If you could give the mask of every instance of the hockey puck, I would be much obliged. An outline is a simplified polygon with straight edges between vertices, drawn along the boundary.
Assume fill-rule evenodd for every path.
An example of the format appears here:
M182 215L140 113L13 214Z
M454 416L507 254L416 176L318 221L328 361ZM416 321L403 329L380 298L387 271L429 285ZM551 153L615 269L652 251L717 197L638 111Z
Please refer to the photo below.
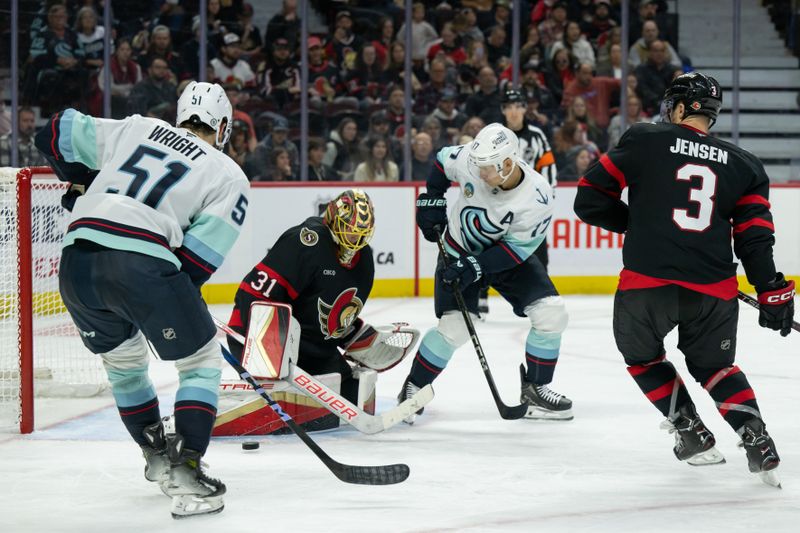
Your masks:
M260 449L259 448L261 443L254 441L245 441L247 442L242 442L241 446L243 450L247 450L247 451Z

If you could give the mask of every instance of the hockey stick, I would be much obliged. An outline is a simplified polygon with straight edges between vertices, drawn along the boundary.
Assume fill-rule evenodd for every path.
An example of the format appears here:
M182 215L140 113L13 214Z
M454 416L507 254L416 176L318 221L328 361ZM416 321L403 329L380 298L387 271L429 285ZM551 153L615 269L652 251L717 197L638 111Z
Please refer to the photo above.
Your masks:
M508 420L521 419L527 412L529 407L525 404L521 404L513 407L505 404L500 397L487 361L462 294L457 281L453 286L453 291L458 307L462 314L480 363L489 386L492 395L502 418ZM446 265L450 264L449 256L444 247L443 238L440 231L438 239L438 247L441 254Z
M292 362L289 366L290 372L289 384L306 395L318 401L324 407L362 433L373 434L383 431L397 424L426 405L432 400L434 395L432 387L428 385L394 408L378 415L371 415L356 406L305 371ZM247 339L213 316L213 318L217 328L244 346Z
M741 291L738 291L738 299L754 308L759 309L760 305L756 299L745 293ZM800 333L800 323L793 321L792 324L792 329Z
M388 485L403 482L409 477L410 470L407 464L398 464L371 466L365 466L351 465L340 463L333 459L309 436L305 430L292 419L269 395L234 357L224 345L220 343L225 360L235 369L241 378L250 384L255 392L259 394L282 420L313 452L337 478L346 483L370 485Z

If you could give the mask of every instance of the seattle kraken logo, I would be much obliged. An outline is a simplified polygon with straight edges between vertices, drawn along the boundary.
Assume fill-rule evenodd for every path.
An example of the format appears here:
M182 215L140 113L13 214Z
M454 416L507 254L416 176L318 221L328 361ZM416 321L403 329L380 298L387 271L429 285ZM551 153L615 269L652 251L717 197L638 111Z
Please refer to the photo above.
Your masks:
M474 253L479 253L490 246L494 244L498 236L503 233L503 228L496 226L489 218L486 209L477 207L466 207L460 212L461 231L462 241L469 250Z

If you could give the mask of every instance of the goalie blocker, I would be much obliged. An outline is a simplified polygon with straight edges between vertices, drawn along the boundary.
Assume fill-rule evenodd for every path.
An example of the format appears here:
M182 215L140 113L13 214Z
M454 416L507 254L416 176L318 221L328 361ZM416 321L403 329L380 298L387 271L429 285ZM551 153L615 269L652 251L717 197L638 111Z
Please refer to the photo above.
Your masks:
M251 305L249 331L242 355L242 365L307 432L339 427L340 419L349 420L359 416L359 410L370 415L375 414L375 391L377 373L390 369L400 362L415 345L420 332L401 323L375 328L365 323L345 347L345 357L354 363L353 376L358 382L355 409L341 397L341 374L332 373L312 377L295 366L300 338L300 325L292 316L290 305L267 302L255 302ZM288 429L276 413L251 393L252 386L240 379L224 377L220 387L220 406L213 432L213 436L284 434Z

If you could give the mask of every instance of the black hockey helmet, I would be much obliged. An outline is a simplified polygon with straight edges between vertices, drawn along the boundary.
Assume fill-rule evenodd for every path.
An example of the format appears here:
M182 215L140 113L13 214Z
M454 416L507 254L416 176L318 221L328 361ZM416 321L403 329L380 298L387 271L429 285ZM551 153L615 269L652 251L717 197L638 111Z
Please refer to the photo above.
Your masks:
M519 90L511 88L505 90L501 98L501 105L516 103L523 105L523 106L527 104L527 100Z
M718 82L712 77L699 72L691 72L677 76L666 90L663 98L661 111L663 120L669 123L669 117L676 104L680 102L684 103L686 109L684 116L699 114L706 116L710 119L710 126L714 125L722 105L722 89Z

